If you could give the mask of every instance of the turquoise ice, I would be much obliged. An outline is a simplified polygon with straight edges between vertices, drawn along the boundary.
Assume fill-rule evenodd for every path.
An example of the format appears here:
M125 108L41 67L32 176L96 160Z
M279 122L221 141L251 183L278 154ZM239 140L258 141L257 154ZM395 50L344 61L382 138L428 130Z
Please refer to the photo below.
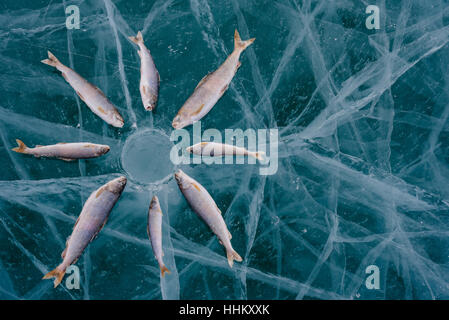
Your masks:
M367 29L366 1L286 0L235 0L217 1L195 0L118 1L108 0L3 0L0 5L0 158L3 162L0 180L0 299L419 299L449 299L449 6L445 0L373 1L379 8L379 29ZM258 165L172 165L169 161L171 122L200 79L218 67L233 49L234 30L238 29L243 40L254 36L257 40L241 56L241 66L225 94L201 123L203 128L279 129L279 165L276 175L260 176ZM65 281L57 288L41 277L60 263L65 241L90 192L122 173L130 179L106 226L76 264L79 270L80 289L68 288ZM232 245L244 260L229 268L223 248L205 224L191 211L171 175L178 167L207 187L222 212L233 238ZM41 63L48 50L102 90L125 118L125 128L117 129L107 125L87 108L57 71ZM112 151L100 158L69 163L47 159L38 159L12 152L17 137L29 145L84 141L109 145ZM141 29L146 45L150 49L161 78L158 106L153 113L143 110L139 90L140 64L136 49L127 37L135 34ZM162 279L146 233L147 211L152 195L158 195L163 213L164 260L171 274ZM71 5L79 6L80 28L67 29L65 9Z

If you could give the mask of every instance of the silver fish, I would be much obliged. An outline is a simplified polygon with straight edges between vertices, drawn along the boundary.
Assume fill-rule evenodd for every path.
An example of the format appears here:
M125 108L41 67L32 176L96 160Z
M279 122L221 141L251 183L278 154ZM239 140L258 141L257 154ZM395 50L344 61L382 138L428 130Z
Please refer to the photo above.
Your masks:
M48 50L48 58L41 61L43 63L54 67L61 72L65 80L69 83L79 96L93 112L106 122L115 127L123 127L124 121L122 117L115 106L111 103L100 89L90 83L73 70L70 68L64 65Z
M186 151L198 155L216 157L232 155L243 155L241 156L247 155L255 158L261 161L264 159L264 151L255 152L249 151L243 147L239 147L227 144L223 144L214 142L203 142L187 147Z
M144 108L148 111L152 110L156 107L158 99L159 90L160 82L160 77L150 52L145 45L143 39L142 35L140 31L138 31L137 36L130 36L129 39L133 42L139 46L138 54L141 60L141 66L140 70L141 74L140 83L139 89L140 88L141 97Z
M199 83L192 94L178 112L172 123L173 128L180 129L185 127L203 118L212 108L228 88L230 83L241 64L239 60L241 53L250 45L254 42L255 38L244 41L242 41L237 30L235 30L234 41L234 51L230 54L222 65L215 71L205 76Z
M55 278L54 283L54 287L58 286L62 280L66 271L67 267L75 263L82 254L84 250L94 239L104 226L114 205L117 202L125 187L127 180L124 176L112 180L93 192L86 201L82 210L76 222L71 235L67 240L65 249L62 253L63 262L53 270L46 274L43 279Z
M221 213L214 200L203 186L195 180L187 175L182 170L178 170L174 175L180 189L187 201L189 203L193 210L212 230L226 250L228 263L231 268L233 265L233 259L241 263L242 259L238 253L233 249L230 241L232 237L226 225Z
M162 213L159 201L157 196L154 196L151 201L149 209L148 216L147 232L152 246L153 252L158 263L161 271L161 275L164 276L166 272L170 275L170 272L165 265L163 259L164 254L162 248Z
M73 161L79 159L85 159L98 157L107 153L110 149L110 147L106 145L95 144L86 142L72 143L60 143L53 145L49 145L45 146L37 145L36 147L32 148L27 147L21 140L17 139L16 140L18 147L12 149L13 151L24 154L31 155L39 158L40 157L57 158L66 161Z

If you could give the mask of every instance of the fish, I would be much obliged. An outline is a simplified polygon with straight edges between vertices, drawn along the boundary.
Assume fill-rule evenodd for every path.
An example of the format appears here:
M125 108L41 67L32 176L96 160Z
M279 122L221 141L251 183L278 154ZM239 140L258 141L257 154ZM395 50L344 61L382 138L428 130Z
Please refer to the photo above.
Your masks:
M217 70L208 74L200 81L192 94L180 109L172 122L173 128L180 129L192 124L201 119L211 110L216 103L227 90L231 81L236 73L241 64L239 60L240 56L245 49L255 41L255 38L244 41L242 41L237 30L235 30L234 41L234 50Z
M23 141L16 139L18 147L11 149L15 152L34 156L38 158L40 157L55 158L67 161L73 161L79 159L85 159L99 157L109 152L110 148L108 145L95 144L87 142L67 143L60 143L46 146L38 145L33 148L26 146Z
M198 182L186 174L181 169L175 172L174 176L181 191L187 201L195 213L208 225L224 247L226 251L228 264L232 269L234 260L241 262L242 258L240 256L233 248L231 242L232 237L223 218L220 210L211 196L205 188Z
M117 108L113 105L99 88L90 83L72 69L64 65L48 50L48 58L41 61L43 63L54 67L61 72L63 77L75 91L80 98L91 110L94 113L110 125L120 128L124 126L124 121Z
M141 62L140 75L141 73L140 83L139 87L142 101L145 110L150 111L156 107L158 99L160 83L160 78L158 70L157 70L149 49L145 46L142 35L143 34L139 30L136 36L130 36L129 39L136 44L139 48L138 52Z
M249 151L243 147L239 147L232 145L213 142L202 142L186 148L186 151L198 155L216 157L232 155L247 155L255 158L260 161L263 161L264 159L265 152L261 151L255 152Z
M63 261L56 268L45 275L42 279L48 279L55 278L54 283L55 288L60 284L68 267L76 262L82 254L84 250L96 237L106 223L113 207L120 197L126 185L127 181L126 177L122 176L110 181L91 193L84 205L82 210L74 226L72 233L66 241L66 246L61 255Z
M162 278L166 273L170 274L170 272L163 262L163 258L164 254L162 248L162 213L158 197L154 196L151 201L148 214L148 218L147 231L152 247L155 257L158 262L161 272Z

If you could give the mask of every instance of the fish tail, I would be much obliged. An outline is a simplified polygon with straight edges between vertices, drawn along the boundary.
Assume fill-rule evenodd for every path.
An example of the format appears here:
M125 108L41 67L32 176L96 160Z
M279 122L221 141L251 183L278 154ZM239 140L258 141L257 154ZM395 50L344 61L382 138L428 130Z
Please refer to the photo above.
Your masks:
M17 139L16 140L16 141L18 145L18 147L12 149L12 151L14 151L20 153L25 153L26 149L28 148L21 140Z
M166 276L165 275L165 273L169 274L171 273L168 268L164 265L162 264L160 267L162 277Z
M43 278L44 279L46 279L55 278L54 283L54 288L56 288L61 282L65 274L66 270L67 269L63 269L58 266L58 267L46 274Z
M234 50L239 50L243 51L244 50L255 41L255 38L252 38L248 40L242 41L238 32L236 28L234 38Z
M238 253L234 250L231 248L229 249L227 249L227 257L228 263L231 268L233 267L233 261L235 260L241 263L242 259Z
M136 44L143 43L143 39L141 31L138 31L137 35L135 36L129 36L128 38L133 42Z
M262 161L264 160L265 156L265 152L263 151L257 151L259 152L254 152L253 155L257 160Z
M56 67L62 64L60 62L50 51L47 51L48 57L48 59L41 60L42 63L55 67Z

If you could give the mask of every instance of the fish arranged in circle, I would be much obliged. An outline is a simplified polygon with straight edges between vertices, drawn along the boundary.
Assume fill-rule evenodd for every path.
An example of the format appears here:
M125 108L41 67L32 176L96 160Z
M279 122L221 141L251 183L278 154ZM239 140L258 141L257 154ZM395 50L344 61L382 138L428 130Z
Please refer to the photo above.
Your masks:
M66 246L61 255L63 260L56 268L45 275L43 279L53 279L56 288L61 282L68 267L76 262L90 243L94 240L106 223L113 208L121 196L127 182L127 177L121 176L110 181L91 193L84 205L71 233L66 242ZM225 92L241 64L239 60L243 51L254 42L255 38L243 41L235 29L234 40L234 50L217 70L205 76L199 83L193 93L179 110L172 123L173 128L180 129L200 120L210 111ZM229 266L233 267L234 261L242 262L242 258L233 248L231 242L232 238L221 212L211 195L200 183L179 169L174 176L181 192L192 209L206 224L217 237L220 243L225 249ZM40 62L54 67L61 72L63 77L92 111L107 123L115 127L123 128L124 121L118 110L99 89L70 68L61 63L49 50L48 57ZM110 151L110 146L85 142L59 143L52 145L38 145L31 148L17 138L18 147L11 149L16 152L37 157L53 158L70 161L100 157ZM128 38L139 47L138 53L140 58L140 81L139 88L143 105L146 111L154 110L158 101L160 82L160 77L150 52L144 43L141 31ZM164 255L162 243L162 212L158 198L155 194L151 200L148 212L147 232L155 258L158 262L162 277L170 273L163 260ZM198 155L214 157L232 155L250 156L262 161L264 157L264 152L253 152L241 147L211 142L202 142L186 148L188 152Z

